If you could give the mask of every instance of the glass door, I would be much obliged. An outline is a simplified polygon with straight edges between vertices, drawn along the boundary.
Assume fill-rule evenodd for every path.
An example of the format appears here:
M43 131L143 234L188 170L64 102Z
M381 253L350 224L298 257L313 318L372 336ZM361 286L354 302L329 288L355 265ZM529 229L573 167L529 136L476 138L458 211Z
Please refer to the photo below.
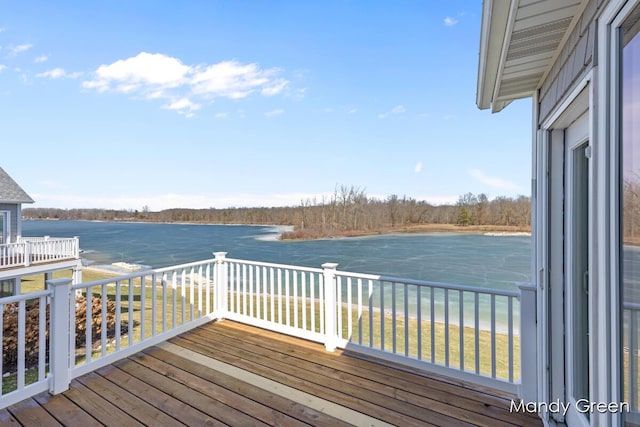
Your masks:
M565 130L565 268L564 272L565 294L565 352L566 398L569 408L567 415L567 424L571 426L589 425L589 415L581 412L580 402L590 401L590 325L589 244L590 240L589 215L589 168L588 113L585 113Z

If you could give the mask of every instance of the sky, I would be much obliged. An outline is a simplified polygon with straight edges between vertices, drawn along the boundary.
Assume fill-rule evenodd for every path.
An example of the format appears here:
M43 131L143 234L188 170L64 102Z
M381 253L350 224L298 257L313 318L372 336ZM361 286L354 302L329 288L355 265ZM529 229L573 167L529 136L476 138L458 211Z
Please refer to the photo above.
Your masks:
M455 203L463 193L513 197L530 194L531 164L531 100L517 100L499 114L479 110L475 104L482 0L432 1L428 0L226 1L137 2L36 1L12 2L0 0L0 164L36 201L33 207L124 209L210 208L299 205L301 201L329 195L339 186L352 186L381 199L395 193L436 204Z

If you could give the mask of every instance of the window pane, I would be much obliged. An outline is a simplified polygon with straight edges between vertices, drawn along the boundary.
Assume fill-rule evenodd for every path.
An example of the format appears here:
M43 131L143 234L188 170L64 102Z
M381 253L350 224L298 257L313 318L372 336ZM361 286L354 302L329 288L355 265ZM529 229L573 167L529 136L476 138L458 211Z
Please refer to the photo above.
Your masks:
M621 106L622 115L621 154L621 199L622 207L621 230L622 238L621 259L622 285L620 290L623 302L622 329L623 396L625 401L629 402L632 410L637 413L640 403L638 398L640 394L638 344L640 340L640 36L638 36L638 20L640 9L637 9L626 21L622 28L622 39L623 44L622 59Z

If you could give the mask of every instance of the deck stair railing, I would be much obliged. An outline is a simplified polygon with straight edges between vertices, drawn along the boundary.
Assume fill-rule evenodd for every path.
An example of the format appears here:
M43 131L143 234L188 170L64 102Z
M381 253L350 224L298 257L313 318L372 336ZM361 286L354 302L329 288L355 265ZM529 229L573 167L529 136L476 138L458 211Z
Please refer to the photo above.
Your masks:
M45 236L43 237L19 237L16 243L0 244L0 268L18 267L51 262L68 259L78 259L80 254L78 237L70 238L57 238Z
M535 304L535 291L525 286L518 292L468 287L338 271L337 264L326 263L320 269L233 259L218 251L214 259L172 267L137 272L127 275L72 285L71 279L47 280L47 290L0 299L0 356L4 373L0 409L45 390L57 393L67 390L72 379L144 349L214 319L230 319L323 343L328 350L339 348L370 354L407 364L438 371L521 394L525 373L519 374L526 352L535 354L535 339L519 340L527 326L519 311Z

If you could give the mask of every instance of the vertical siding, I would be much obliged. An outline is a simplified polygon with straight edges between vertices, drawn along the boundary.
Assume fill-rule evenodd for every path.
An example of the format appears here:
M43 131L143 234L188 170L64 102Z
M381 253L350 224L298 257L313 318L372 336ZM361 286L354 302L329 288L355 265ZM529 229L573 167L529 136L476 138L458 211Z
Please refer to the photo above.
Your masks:
M609 0L589 0L580 20L573 30L541 88L539 94L539 111L538 124L544 122L553 109L562 99L577 81L589 72L596 64L597 53L596 48L597 17Z

